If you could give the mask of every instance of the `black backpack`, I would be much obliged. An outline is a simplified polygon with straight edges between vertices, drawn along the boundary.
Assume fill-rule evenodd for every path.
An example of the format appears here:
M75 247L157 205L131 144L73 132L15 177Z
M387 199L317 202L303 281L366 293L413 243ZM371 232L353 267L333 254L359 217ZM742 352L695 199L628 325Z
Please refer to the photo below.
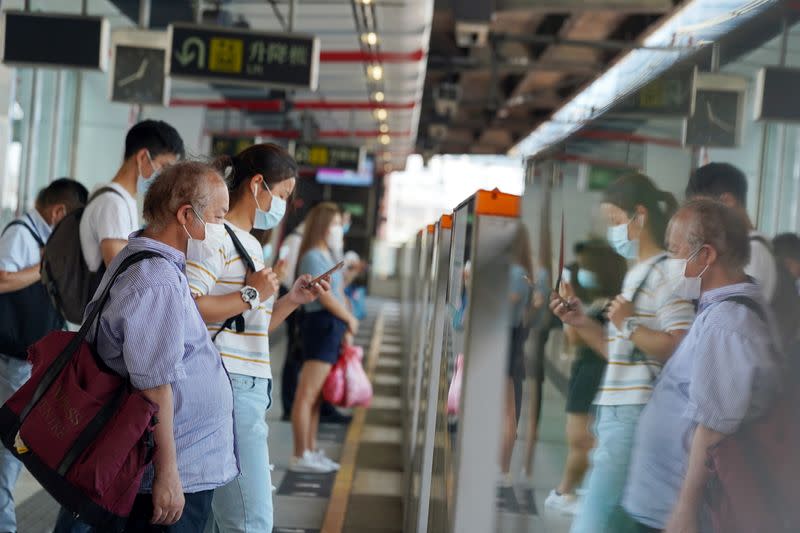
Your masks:
M3 325L0 329L0 353L16 359L27 360L27 348L52 331L63 329L64 321L60 314L53 305L42 282L36 282L29 286L13 292L0 294L0 321ZM3 234L12 226L18 225L23 227L29 232L41 249L46 244L34 229L32 225L20 220L16 220L4 227Z
M794 278L780 259L775 256L770 242L758 235L751 235L750 240L762 243L771 254L776 268L776 285L770 303L776 322L778 331L784 347L790 347L798 336L798 329L800 329L800 296L797 291Z
M82 321L85 308L97 289L105 271L105 265L102 260L97 272L90 271L83 256L80 239L80 222L86 207L76 209L66 216L54 229L44 248L42 260L42 281L55 307L67 321L79 325ZM113 193L122 197L122 193L111 187L104 187L95 192L90 199L89 204L104 193Z

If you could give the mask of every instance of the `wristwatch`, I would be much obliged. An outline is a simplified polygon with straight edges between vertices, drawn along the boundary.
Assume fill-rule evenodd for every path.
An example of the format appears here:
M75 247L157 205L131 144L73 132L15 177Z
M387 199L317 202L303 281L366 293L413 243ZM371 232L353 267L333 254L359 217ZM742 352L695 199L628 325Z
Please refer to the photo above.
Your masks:
M253 287L249 286L244 286L240 291L241 296L243 301L249 305L251 309L256 309L259 304L260 300L260 296L258 290Z
M640 325L638 320L634 317L629 317L623 320L622 325L620 332L624 339L629 340L634 332Z

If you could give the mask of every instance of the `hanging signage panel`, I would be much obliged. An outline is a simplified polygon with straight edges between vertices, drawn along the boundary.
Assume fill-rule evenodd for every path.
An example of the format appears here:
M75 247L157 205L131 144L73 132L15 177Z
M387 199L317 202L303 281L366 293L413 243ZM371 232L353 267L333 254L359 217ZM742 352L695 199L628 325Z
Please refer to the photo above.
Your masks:
M299 166L304 167L320 167L358 171L365 157L365 151L363 147L342 146L338 146L315 143L309 143L299 142L295 144L294 157Z
M800 69L787 67L768 66L761 69L758 73L756 81L755 106L755 120L762 120L780 122L800 122L800 108L797 104L797 96L800 92Z
M655 80L649 83L632 95L622 100L610 113L614 115L618 114L639 117L689 117L692 113L692 99L694 70L684 70Z
M170 69L171 76L232 84L259 85L271 87L300 88L314 90L318 87L319 40L311 35L292 33L268 33L222 27L177 23L169 26L171 48Z
M109 26L106 18L74 15L33 13L9 10L3 13L0 25L0 55L4 64L23 66L70 67L105 71L107 66L109 35Z
M748 80L742 77L715 73L698 73L695 78L694 99L694 115L685 121L683 136L684 145L693 146L730 148L740 145L742 136L743 110Z

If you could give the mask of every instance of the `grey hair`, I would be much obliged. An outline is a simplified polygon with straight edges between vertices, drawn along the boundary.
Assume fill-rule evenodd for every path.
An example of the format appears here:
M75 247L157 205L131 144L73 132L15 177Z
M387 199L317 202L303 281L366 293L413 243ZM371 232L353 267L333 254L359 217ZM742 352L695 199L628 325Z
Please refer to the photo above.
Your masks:
M143 212L144 218L150 228L156 231L161 230L173 220L179 208L188 204L192 206L201 217L211 202L215 182L224 183L223 179L217 170L209 165L200 162L190 161L183 161L169 167L155 178L146 195L144 201Z
M704 245L709 245L715 249L722 265L730 269L742 269L749 263L750 257L749 228L746 220L737 212L718 201L704 198L687 202L680 211L689 213L686 239L693 252Z

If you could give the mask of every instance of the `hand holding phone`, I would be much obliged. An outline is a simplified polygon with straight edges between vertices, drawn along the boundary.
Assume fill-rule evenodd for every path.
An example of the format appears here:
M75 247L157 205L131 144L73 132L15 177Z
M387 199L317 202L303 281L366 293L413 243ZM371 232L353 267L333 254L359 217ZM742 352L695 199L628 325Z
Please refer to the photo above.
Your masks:
M310 281L307 285L308 289L319 283L319 281L344 267L344 261L341 261L332 268L326 272L314 279Z

